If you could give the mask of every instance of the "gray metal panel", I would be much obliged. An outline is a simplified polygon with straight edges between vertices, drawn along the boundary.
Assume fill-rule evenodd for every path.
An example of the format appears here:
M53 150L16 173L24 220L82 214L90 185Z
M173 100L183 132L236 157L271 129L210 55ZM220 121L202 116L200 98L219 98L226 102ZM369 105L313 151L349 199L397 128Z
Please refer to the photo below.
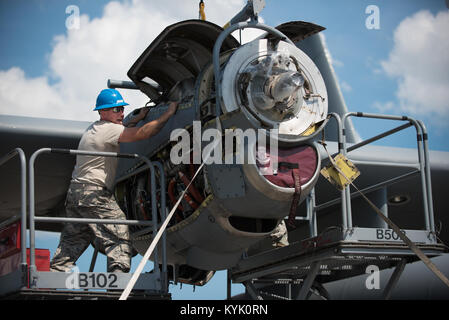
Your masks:
M365 268L369 265L376 265L381 269L389 268L403 258L407 258L409 263L418 260L415 254L404 244L400 244L393 241L380 243L369 241L361 242L337 241L345 235L341 233L335 232L328 235L321 235L316 238L306 239L301 242L291 244L287 247L280 248L242 259L236 267L232 269L233 279L238 282L264 277L272 279L278 279L287 278L296 279L305 277L309 272L311 264L319 260L322 265L321 278L319 282L324 283L338 279L349 278L365 273ZM446 249L441 245L421 245L421 250L429 257L440 256Z
M350 230L344 237L344 241L362 241L385 242L392 242L403 243L399 236L394 233L393 230L384 228L361 228L357 227ZM416 230L402 230L406 235L409 239L415 243L428 244L434 244L437 242L430 240L428 231Z
M391 293L390 299L413 300L441 300L439 299L447 300L449 297L449 288L432 273L421 261L406 265L405 269ZM383 290L394 271L391 267L390 269L379 271L379 289L374 289L368 290L366 286L366 282L369 275L365 274L352 278L326 283L325 286L332 300L351 299L363 300L368 299L382 299ZM431 259L434 264L445 274L449 274L449 254L443 254L442 256L436 257Z
M232 214L222 207L220 199L209 196L203 203L197 211L187 218L179 223L167 229L167 247L171 249L167 251L169 263L182 264L188 264L194 267L204 270L220 270L229 268L233 266L241 256L246 249L252 245L269 236L269 232L265 233L260 232L256 233L246 232L235 229L229 222L228 217ZM151 235L147 235L145 239L134 241L133 246L142 254L146 251L152 239Z
M211 165L207 167L207 169L209 180L217 197L221 199L231 199L243 197L245 196L245 183L243 177L243 173L240 165L227 165L223 164L221 165Z
M133 274L131 273L109 273L87 272L73 272L69 273L59 272L35 272L33 275L34 280L32 284L33 288L60 289L125 289ZM160 275L145 273L140 275L134 287L137 290L160 290Z
M127 74L140 88L142 92L146 94L153 100L158 100L158 93L149 86L145 86L145 82L141 81L143 78L148 77L162 86L163 90L167 93L176 82L182 80L187 76L186 71L191 76L196 77L207 62L212 61L212 49L216 39L223 29L221 27L209 22L200 20L186 20L169 26L159 35L141 55L129 70ZM239 46L239 44L234 37L228 36L223 46L223 52Z
M16 270L8 274L1 276L0 277L0 296L9 293L14 292L19 290L24 286L23 281L23 272L19 269Z
M150 158L150 157L162 147L170 143L170 136L173 130L179 128L186 128L187 126L191 126L195 118L195 109L192 104L187 104L179 107L175 115L169 119L159 133L147 139L140 141L129 143L120 143L120 153L136 153L144 155ZM138 127L143 125L148 122L158 118L169 108L166 104L162 104L155 107L151 108L144 120L138 123ZM120 159L117 170L117 179L124 175L131 168L137 164L142 163L138 160L132 159Z

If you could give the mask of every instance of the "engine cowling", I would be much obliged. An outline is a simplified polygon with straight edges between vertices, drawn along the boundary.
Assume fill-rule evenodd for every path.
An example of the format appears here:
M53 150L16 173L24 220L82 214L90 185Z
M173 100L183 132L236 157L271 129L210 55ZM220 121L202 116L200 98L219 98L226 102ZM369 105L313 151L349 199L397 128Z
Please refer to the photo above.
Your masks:
M295 191L293 168L297 165L301 189L298 203L305 198L318 180L321 160L312 138L322 129L327 115L327 93L321 74L309 57L296 47L284 41L265 39L259 39L241 46L230 36L225 42L220 58L222 76L219 80L222 91L221 111L217 116L215 109L215 82L212 63L212 46L222 29L208 22L191 20L168 27L150 46L127 73L137 86L156 103L139 126L158 117L168 108L165 100L181 100L177 112L157 135L146 141L121 145L121 152L142 154L163 164L168 188L157 191L166 193L170 209L204 158L204 150L214 142L221 140L216 152L222 152L213 163L208 163L197 177L181 203L167 229L168 259L171 264L192 267L197 270L217 270L231 268L249 247L270 236L278 225L289 213ZM118 200L129 219L151 219L149 172L139 169L144 164L131 160L121 160L119 164L117 190ZM139 234L132 243L139 253L144 254L152 239L152 232L142 233L143 228L133 227L131 231ZM174 161L170 154L186 138L193 153L180 156L184 161ZM174 129L184 132L184 136L173 137ZM210 130L215 130L221 128L215 141ZM232 147L226 148L225 141L232 141Z

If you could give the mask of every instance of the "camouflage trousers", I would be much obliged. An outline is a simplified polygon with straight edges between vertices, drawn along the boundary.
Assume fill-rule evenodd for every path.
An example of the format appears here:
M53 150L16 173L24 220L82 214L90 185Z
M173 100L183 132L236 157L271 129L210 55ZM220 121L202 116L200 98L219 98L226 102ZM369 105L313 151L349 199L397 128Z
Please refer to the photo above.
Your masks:
M285 223L283 219L271 233L270 236L272 240L272 245L275 247L282 247L287 246L289 245L288 238L287 228Z
M76 265L74 264L91 243L101 252L107 255L108 259L108 272L129 272L130 267L132 250L130 245L128 225L96 224L66 223L62 231L59 245L50 264L50 270L64 272L69 271ZM125 215L116 202L115 197L111 192L100 187L76 184L72 184L68 191L66 201L66 211L67 217L74 218L109 219L126 219Z

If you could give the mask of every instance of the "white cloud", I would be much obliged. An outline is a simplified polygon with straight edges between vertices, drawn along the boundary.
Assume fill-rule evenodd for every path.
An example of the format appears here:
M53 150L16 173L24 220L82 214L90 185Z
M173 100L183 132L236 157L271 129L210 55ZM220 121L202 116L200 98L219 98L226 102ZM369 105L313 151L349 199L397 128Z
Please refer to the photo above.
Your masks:
M64 115L60 113L60 107L65 105L62 97L57 90L57 86L53 87L49 86L47 77L40 77L31 79L26 77L24 71L16 66L6 71L0 71L0 113L23 115L31 114L36 116L42 113L48 115L52 114L56 117Z
M348 93L352 91L352 87L345 81L342 81L340 84L340 86L342 90L343 91Z
M344 65L344 63L340 60L334 58L332 61L333 66L338 67L343 67Z
M191 1L176 0L154 1L134 0L121 2L115 1L107 3L100 18L91 19L86 15L81 15L80 28L68 30L66 34L55 36L49 56L48 69L44 77L30 78L18 66L0 72L0 114L8 114L76 120L95 121L99 114L92 112L98 92L106 86L107 79L115 79L128 80L126 73L132 64L157 35L167 26L181 20L198 18L197 2L193 5ZM206 14L207 20L222 26L242 8L245 0L233 0L231 1L216 2L212 5L206 5ZM140 91L122 90L125 100L135 107L143 106L147 99ZM249 32L254 36L255 32Z
M377 101L373 103L373 107L382 113L389 113L394 111L395 105L392 101L389 101L385 103L381 103Z
M449 38L446 33L449 28L449 11L445 10L434 15L428 11L421 11L403 20L394 32L394 47L390 53L388 60L381 62L382 69L389 76L397 79L398 83L396 109L422 117L432 119L436 122L449 118ZM377 103L381 107L393 108L393 102L384 103Z

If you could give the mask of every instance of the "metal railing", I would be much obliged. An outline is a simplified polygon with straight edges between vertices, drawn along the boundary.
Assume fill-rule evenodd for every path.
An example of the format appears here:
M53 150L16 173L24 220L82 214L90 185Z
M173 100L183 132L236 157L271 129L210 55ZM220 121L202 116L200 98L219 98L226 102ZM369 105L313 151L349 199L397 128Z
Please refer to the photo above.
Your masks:
M330 113L327 117L336 119L338 134L338 151L330 156L341 153L345 156L352 151L408 128L414 126L417 133L418 161L420 162L413 166L409 163L394 163L397 165L416 168L414 170L372 185L360 190L364 194L381 189L398 182L411 178L417 174L421 175L422 192L424 207L425 226L427 231L435 234L433 203L431 185L430 169L428 145L428 137L426 128L422 121L404 116L396 116L355 112L345 113L342 118L336 113ZM400 121L407 121L407 123L352 145L348 147L346 142L345 129L345 125L346 119L351 116ZM315 193L311 192L308 197L306 217L296 217L302 220L309 220L310 237L316 236L316 212L333 206L341 202L342 224L343 229L349 229L353 228L352 217L351 199L360 195L358 192L350 193L350 186L346 186L341 192L341 197L319 204L315 204ZM378 166L379 162L369 162Z
M344 228L347 227L346 206L347 208L346 199L344 195L344 190L341 191L341 197L325 203L317 205L316 202L315 192L315 188L313 188L309 194L306 199L306 209L307 215L303 217L299 216L295 217L296 220L305 220L309 222L309 233L310 237L315 237L318 235L317 230L317 221L316 212L325 208L330 207L341 202L342 223ZM325 126L330 119L330 118L334 118L337 123L338 133L338 146L339 152L343 152L343 134L340 116L336 113L329 113L327 118L325 121Z
M418 121L412 118L405 116L397 116L387 115L356 112L349 112L344 115L342 119L343 139L343 155L348 155L346 154L367 144L388 136L412 126L414 126L417 134L418 164L418 170L402 176L398 177L398 179L402 179L406 178L410 175L419 172L421 178L422 192L424 207L424 214L426 230L432 233L435 233L433 202L431 191L431 184L428 142L427 144L428 137L427 131L422 121ZM346 144L345 127L346 119L351 116L367 118L380 119L398 121L407 121L408 123L400 126L371 138L365 140L347 148ZM345 188L345 196L347 204L347 217L348 227L352 229L352 222L351 205L350 200L351 196L349 186ZM379 164L375 162L371 162L374 164ZM408 166L411 164L403 164Z
M98 224L116 224L149 226L154 235L158 232L157 214L156 182L155 171L155 164L160 171L160 184L163 191L165 187L165 176L163 173L163 168L161 164L157 162L153 163L146 157L136 154L128 154L109 152L96 152L77 150L49 148L43 148L34 152L29 161L29 189L30 235L30 287L33 283L33 277L36 273L35 250L35 222L41 222L62 223L66 222L75 223ZM150 170L151 195L152 209L152 221L132 220L104 219L71 218L53 217L35 217L35 191L34 168L34 164L38 156L44 153L63 154L124 158L134 159L139 158L144 161ZM165 247L166 249L165 238L162 238L162 270L160 270L158 253L155 250L154 257L154 274L161 276L161 291L166 292L168 287L167 272L167 265ZM164 192L162 192L161 200L162 216L166 214L164 209L166 205Z

